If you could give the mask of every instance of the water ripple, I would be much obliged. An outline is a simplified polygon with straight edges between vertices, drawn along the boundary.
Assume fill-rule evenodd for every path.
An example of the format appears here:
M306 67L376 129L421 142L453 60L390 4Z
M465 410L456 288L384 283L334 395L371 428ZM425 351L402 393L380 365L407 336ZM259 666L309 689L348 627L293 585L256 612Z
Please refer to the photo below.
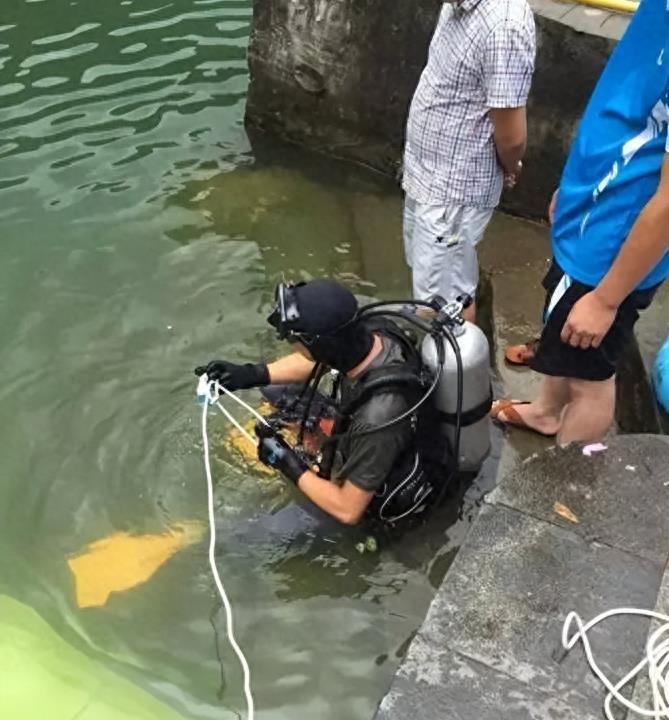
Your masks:
M0 96L5 96L15 94L25 89L25 85L21 83L10 83L0 86Z
M164 68L173 63L190 58L195 57L197 53L196 48L184 48L173 53L162 55L155 55L151 57L134 64L101 65L88 68L83 74L81 78L81 84L86 85L91 84L106 76L112 76Z
M34 4L25 0L5 10L0 33L5 33L9 44L0 42L0 134L0 177L6 178L0 186L5 207L13 207L13 217L20 216L23 203L30 203L30 193L38 195L44 208L70 206L89 197L90 184L72 181L72 168L95 177L100 187L110 191L130 187L140 191L137 202L146 201L174 187L173 167L189 168L192 151L217 127L238 125L243 109L247 74L245 51L251 16L251 0L182 0L96 5L95 10L63 0L44 0L38 15ZM192 160L212 160L219 151L213 143L203 157ZM163 178L172 175L171 186L162 186Z
M30 68L45 63L53 63L61 59L68 59L90 52L98 47L98 43L85 43L77 46L32 56L21 62L21 67L26 68Z
M400 209L327 190L296 171L247 168L251 154L243 123L251 0L39 0L4 0L0 30L0 204L3 234L0 246L0 426L3 440L0 479L0 590L24 599L70 639L77 633L100 662L114 657L114 666L190 719L233 717L224 706L238 704L239 678L231 673L223 702L216 696L221 677L209 617L215 600L203 547L177 557L149 583L114 598L100 613L76 613L66 559L89 542L119 529L154 532L169 522L206 518L198 408L194 404L192 366L221 351L244 360L277 355L277 341L266 325L271 282L286 266L294 275L331 273L359 279L364 258L383 255L383 276L394 275L384 244L367 241L364 252L356 233L369 204L384 220ZM271 514L277 544L250 516L289 501L291 490L277 478L256 477L224 444L225 422L211 417L220 528L219 556L260 691L259 703L267 720L369 718L392 669L375 670L369 658L390 654L415 625L433 590L418 578L402 603L384 601L389 587L379 558L331 547L289 542L295 528ZM388 238L381 221L373 221L374 238Z
M122 49L120 52L122 54L132 54L143 51L149 46L145 43L136 43Z
M128 35L140 33L145 34L149 31L158 30L177 25L187 20L196 20L220 17L226 18L230 17L230 13L228 9L223 9L218 10L204 11L193 13L187 13L147 23L114 29L109 34L115 37L123 37Z
M142 17L155 14L173 6L173 3L167 3L167 4L160 6L156 8L152 8L145 10L137 11L129 13L129 17ZM221 0L216 0L217 3Z
M100 27L100 23L87 23L82 25L81 25L71 31L51 36L36 39L32 41L32 45L45 45L58 43L70 39L90 30Z

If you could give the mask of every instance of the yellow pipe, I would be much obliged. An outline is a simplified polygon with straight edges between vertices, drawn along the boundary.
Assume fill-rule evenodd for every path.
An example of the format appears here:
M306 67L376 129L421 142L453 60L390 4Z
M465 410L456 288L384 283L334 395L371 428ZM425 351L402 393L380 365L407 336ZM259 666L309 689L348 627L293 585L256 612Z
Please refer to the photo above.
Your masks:
M639 3L633 0L575 0L575 2L600 9L628 13L633 13L638 9Z

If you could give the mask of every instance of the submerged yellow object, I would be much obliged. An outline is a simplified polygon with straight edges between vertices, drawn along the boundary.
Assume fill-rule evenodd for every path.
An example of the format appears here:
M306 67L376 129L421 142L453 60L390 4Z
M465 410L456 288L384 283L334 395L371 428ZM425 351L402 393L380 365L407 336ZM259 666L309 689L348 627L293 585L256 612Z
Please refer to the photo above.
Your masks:
M162 565L181 549L197 542L203 537L204 531L200 523L182 523L161 534L135 535L125 532L119 532L91 544L80 554L67 560L75 579L77 603L80 608L100 607L106 604L112 592L122 592L148 581Z
M276 471L264 465L258 458L258 449L257 444L253 443L236 428L232 428L227 434L224 439L224 446L231 450L235 451L241 458L245 464L255 472L269 476L276 476ZM250 436L254 436L256 419L252 418L242 426ZM272 407L264 401L257 410L263 416L269 415L272 411ZM297 432L284 429L283 431L284 435L289 442L296 443Z
M234 428L229 431L224 440L224 445L239 454L246 465L250 467L257 472L268 475L273 475L274 471L261 463L258 458L258 452L257 445L253 443L237 429ZM242 426L249 434L253 435L256 421L252 419Z

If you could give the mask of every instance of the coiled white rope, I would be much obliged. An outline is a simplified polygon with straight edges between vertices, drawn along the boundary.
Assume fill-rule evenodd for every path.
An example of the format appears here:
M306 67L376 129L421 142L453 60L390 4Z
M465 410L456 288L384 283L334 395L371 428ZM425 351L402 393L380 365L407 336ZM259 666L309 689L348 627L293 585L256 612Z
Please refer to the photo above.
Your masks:
M245 656L234 635L232 608L217 569L215 554L216 540L214 496L207 425L207 417L210 404L216 403L226 417L253 442L251 437L237 422L228 411L223 408L218 402L220 385L214 382L208 383L204 375L198 387L198 396L202 397L201 389L206 382L207 393L204 397L202 416L202 438L204 450L204 458L208 496L208 510L210 530L209 559L211 569L217 588L225 609L227 633L231 645L238 658L243 671L244 685L244 691L247 707L247 720L254 720L254 702L251 689L251 675L249 666Z
M578 613L572 612L566 618L562 633L562 645L568 653L578 642L582 643L590 668L606 688L608 692L604 704L604 710L607 720L616 720L611 707L614 699L623 706L639 716L656 720L669 720L669 616L653 611L631 608L619 608L600 614L585 625ZM645 656L629 673L614 685L606 676L596 663L587 633L600 623L613 616L629 615L650 618L663 623L648 638L645 651ZM653 708L644 708L624 697L620 691L634 678L640 674L646 666L653 699ZM572 625L576 625L577 629L570 635Z

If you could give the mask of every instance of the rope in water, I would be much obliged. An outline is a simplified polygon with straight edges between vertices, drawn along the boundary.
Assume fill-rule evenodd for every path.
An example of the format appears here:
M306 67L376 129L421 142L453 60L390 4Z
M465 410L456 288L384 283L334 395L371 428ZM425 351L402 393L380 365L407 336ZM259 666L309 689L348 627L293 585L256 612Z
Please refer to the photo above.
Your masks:
M207 394L203 403L202 420L202 438L204 450L204 461L207 484L208 502L208 511L210 530L209 561L214 579L225 610L227 634L231 645L238 658L243 671L244 685L244 691L247 707L247 720L254 720L254 702L251 687L251 675L249 665L245 656L234 635L232 608L217 568L215 555L216 539L214 497L207 423L209 405L215 403L228 419L251 440L251 436L241 427L228 411L217 402L222 388L218 383L211 382L207 384Z
M566 618L562 633L562 645L568 653L578 642L582 643L590 668L606 688L608 692L604 704L604 710L607 720L616 720L611 706L614 700L639 716L656 720L669 720L669 616L657 612L632 608L619 608L602 613L586 624L577 613L571 612ZM645 656L629 673L614 685L598 666L587 634L597 625L610 617L628 615L654 619L662 623L649 637L646 645ZM653 697L653 709L642 707L623 696L620 691L646 667ZM574 623L578 629L570 636L570 632Z

